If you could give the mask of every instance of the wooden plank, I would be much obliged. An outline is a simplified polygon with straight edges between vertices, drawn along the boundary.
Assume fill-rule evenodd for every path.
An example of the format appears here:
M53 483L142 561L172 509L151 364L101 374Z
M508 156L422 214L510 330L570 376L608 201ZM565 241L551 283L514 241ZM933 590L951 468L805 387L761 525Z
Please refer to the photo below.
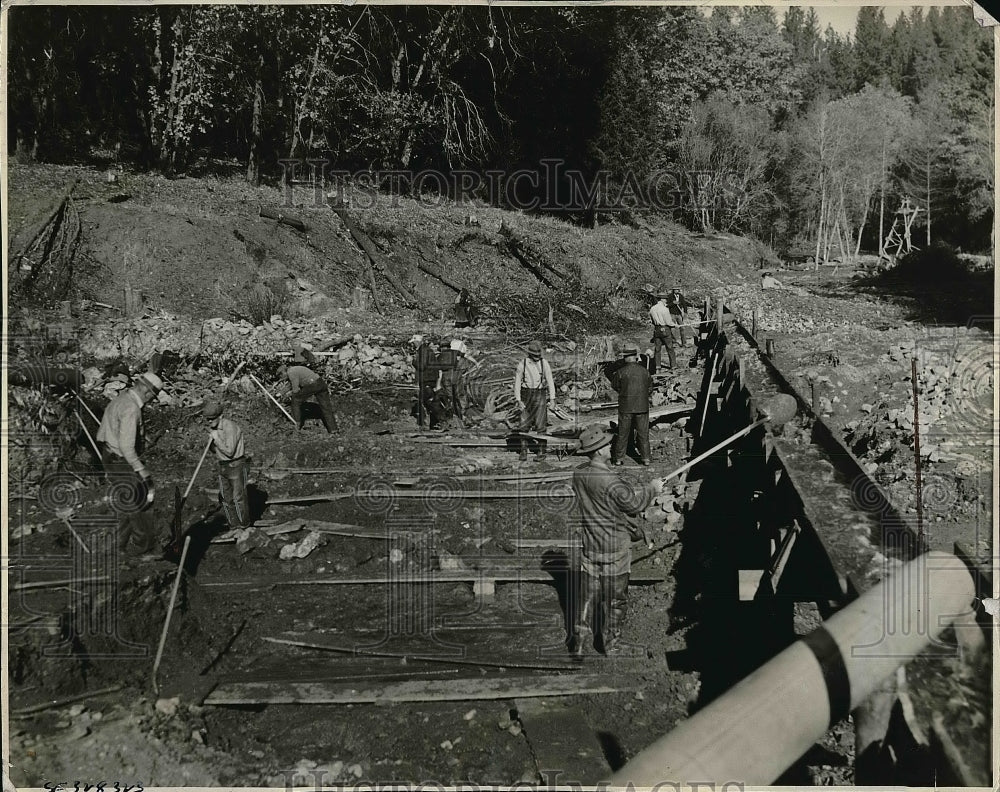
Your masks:
M420 534L424 531L393 526L391 530L385 527L381 528L367 528L356 525L314 520L291 520L275 528L266 530L267 534L272 535L281 528L280 533L300 530L356 538L379 539L387 539L393 534L403 533Z
M611 771L597 736L589 725L583 712L579 708L551 698L534 698L530 699L518 699L515 703L518 715L533 754L540 777L544 780L548 773L559 771L560 775L558 779L560 787L575 783L591 785L609 776Z
M523 653L519 656L504 655L496 651L496 647L484 644L481 638L478 642L467 637L452 635L450 630L433 630L430 635L439 639L437 644L430 640L414 642L402 649L381 648L375 649L352 645L346 640L321 636L285 633L286 637L264 637L265 642L359 657L387 659L473 667L549 671L579 671L580 664L564 655L555 655L550 659L538 658L533 654ZM552 634L552 642L557 642L563 634L560 627L559 632ZM499 632L510 632L510 628L502 628ZM395 642L385 644L387 648L394 646Z
M541 570L509 569L502 570L468 569L464 570L428 570L421 573L402 576L380 576L349 578L315 578L300 580L269 580L260 579L220 581L205 581L200 584L204 588L239 588L264 589L283 586L364 585L385 585L474 583L486 580L505 583L553 583L553 576ZM629 581L631 585L656 584L668 580L666 573L638 570L633 567Z
M578 675L507 677L439 680L418 680L393 683L382 686L365 686L340 683L306 682L301 683L285 682L222 683L203 701L207 705L317 704L381 704L451 701L476 701L614 693L634 689L635 685L609 675Z

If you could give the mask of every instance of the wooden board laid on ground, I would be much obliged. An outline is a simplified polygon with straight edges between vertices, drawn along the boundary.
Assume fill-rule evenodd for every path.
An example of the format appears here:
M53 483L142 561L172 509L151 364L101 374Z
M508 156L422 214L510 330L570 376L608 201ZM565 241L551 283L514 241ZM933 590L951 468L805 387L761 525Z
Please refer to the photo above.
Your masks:
M523 677L501 677L470 679L418 680L378 685L366 685L347 683L301 682L222 682L204 701L205 705L316 704L383 704L449 701L477 701L559 696L604 694L631 690L635 685L612 675L586 675L578 674Z
M611 772L600 743L580 708L550 697L516 700L517 713L534 756L538 772L543 780L550 779L555 786L562 788L574 783L591 785L609 776Z
M269 643L328 652L346 656L387 659L404 659L408 662L421 662L457 666L468 666L482 668L577 672L580 668L579 663L572 660L557 643L553 643L551 656L537 657L537 647L533 653L523 652L519 655L504 655L496 650L496 642L484 641L482 637L458 636L443 630L432 633L446 643L436 643L430 640L404 642L393 640L384 644L355 645L348 639L291 633L285 633L285 637L264 637ZM561 641L561 627L559 633L553 632L553 642ZM512 639L509 633L505 646L510 647Z

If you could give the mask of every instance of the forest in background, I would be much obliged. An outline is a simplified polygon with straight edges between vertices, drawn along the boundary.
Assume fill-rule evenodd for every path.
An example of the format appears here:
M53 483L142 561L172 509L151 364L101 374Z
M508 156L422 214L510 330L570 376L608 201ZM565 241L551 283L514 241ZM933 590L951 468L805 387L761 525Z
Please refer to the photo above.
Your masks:
M204 6L16 6L9 10L8 147L14 159L53 162L104 162L176 175L236 170L252 183L281 179L281 159L324 159L330 170L357 172L529 172L516 191L481 197L512 208L543 204L577 222L593 223L614 216L628 222L641 207L653 206L692 228L745 234L781 250L840 255L877 250L904 196L923 209L914 226L914 243L946 242L969 251L990 246L993 215L993 36L975 23L970 7L916 7L887 21L881 8L861 7L853 37L821 29L814 11L802 8L716 7L709 16L692 7L514 8L435 6ZM383 189L412 190L405 176L380 185ZM582 196L574 172L589 186Z

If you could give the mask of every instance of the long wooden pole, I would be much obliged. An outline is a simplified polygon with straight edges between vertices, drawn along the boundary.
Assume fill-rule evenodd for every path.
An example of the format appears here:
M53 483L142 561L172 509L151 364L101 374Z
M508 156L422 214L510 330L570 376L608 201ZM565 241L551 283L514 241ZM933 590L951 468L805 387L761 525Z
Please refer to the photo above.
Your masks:
M75 411L75 415L80 425L83 430L96 454L99 461L103 459L98 447L94 439L86 427L78 411Z
M168 607L164 626L162 631L156 656L152 672L152 681L154 692L158 694L159 690L156 677L163 653L178 589L191 539L190 535L186 535L177 572Z
M211 447L212 439L210 438L204 449L199 461L186 489L181 500L186 500L189 494L207 455L207 454Z
M243 360L237 367L230 376L227 381L223 389L223 394L226 393L238 374L246 364L247 360Z
M288 418L292 423L297 425L294 418L292 416L270 393L264 385L252 373L248 375L261 389L268 397Z

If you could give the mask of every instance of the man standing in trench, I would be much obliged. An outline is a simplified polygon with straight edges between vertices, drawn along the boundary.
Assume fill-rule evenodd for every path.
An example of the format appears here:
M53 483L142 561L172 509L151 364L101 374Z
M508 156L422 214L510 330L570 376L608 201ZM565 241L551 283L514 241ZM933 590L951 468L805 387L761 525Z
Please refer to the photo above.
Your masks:
M579 511L583 548L581 557L580 596L570 643L570 652L575 659L582 659L588 638L596 645L600 643L605 654L612 655L620 651L620 637L627 604L627 591L631 560L631 541L641 539L650 544L645 529L638 523L638 516L663 489L663 479L657 479L645 486L638 486L617 475L609 465L612 435L598 427L589 427L582 433L577 453L589 456L589 464L574 471L572 484ZM592 629L591 622L596 622L597 630Z
M521 360L516 367L513 389L516 402L521 412L520 432L544 432L547 426L547 410L549 401L554 403L556 398L554 382L550 364L543 357L542 344L537 340L531 342L528 347L528 357ZM527 438L522 435L520 439L520 461L527 461ZM546 452L546 440L539 440L538 460L544 459Z
M652 390L652 379L646 368L638 363L638 349L633 346L627 346L623 352L625 364L616 370L611 376L612 385L618 393L618 429L611 455L611 462L616 465L622 465L633 428L635 435L635 446L643 466L648 466L651 462L651 453L649 439L649 422L650 394Z
M668 368L672 369L676 367L676 362L674 348L674 334L677 330L677 323L667 304L668 294L660 294L658 302L650 309L650 317L653 327L654 359L654 373L659 370L661 359L661 347L666 346L669 363Z
M132 388L118 395L104 411L96 438L105 472L111 486L111 504L119 512L118 539L118 550L125 550L133 538L140 554L149 553L155 547L156 533L152 508L155 492L152 476L138 456L143 451L144 437L142 410L147 404L154 400L163 387L163 382L157 375L147 372L136 377Z
M305 421L303 405L310 397L314 397L320 409L322 422L328 433L332 433L338 428L336 416L326 383L322 377L303 365L295 365L291 366L281 365L278 370L279 376L285 376L290 384L292 413L298 430L302 429Z
M202 414L208 426L213 449L217 458L219 471L220 492L224 508L230 528L245 528L251 525L247 485L249 461L246 455L243 432L237 424L223 416L223 406L219 401L210 400L203 403Z

